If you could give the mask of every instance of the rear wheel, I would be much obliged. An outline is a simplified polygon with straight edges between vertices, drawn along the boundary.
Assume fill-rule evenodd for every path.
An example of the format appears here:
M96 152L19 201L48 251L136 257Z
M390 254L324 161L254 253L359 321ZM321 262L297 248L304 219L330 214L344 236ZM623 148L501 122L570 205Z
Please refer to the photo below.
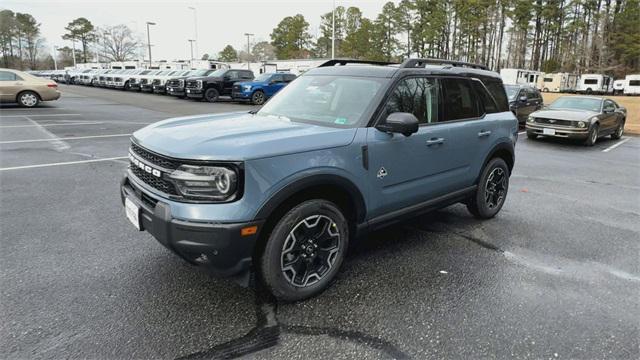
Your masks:
M619 139L622 137L624 130L624 121L621 121L613 134L611 134L611 138L614 139Z
M467 203L467 207L471 214L480 219L488 219L494 217L501 209L505 201L507 195L509 183L509 169L505 161L501 158L493 158L484 168L479 180L478 187L475 193Z
M266 287L276 298L286 301L297 301L313 296L324 290L336 275L344 259L348 244L348 222L338 207L330 201L319 199L304 201L290 210L280 219L269 236L263 252L259 260L259 269L260 275Z
M263 91L259 90L258 90L254 92L251 98L252 103L255 105L262 105L265 101L265 95Z
M216 102L218 99L219 95L218 91L214 88L210 88L206 90L204 94L204 99L209 102Z
M587 146L593 146L597 141L599 133L599 128L598 124L594 124L589 132L587 139L584 141L584 145Z
M35 92L29 91L24 91L19 94L17 98L17 101L21 106L26 107L34 107L38 104L40 100L38 96Z

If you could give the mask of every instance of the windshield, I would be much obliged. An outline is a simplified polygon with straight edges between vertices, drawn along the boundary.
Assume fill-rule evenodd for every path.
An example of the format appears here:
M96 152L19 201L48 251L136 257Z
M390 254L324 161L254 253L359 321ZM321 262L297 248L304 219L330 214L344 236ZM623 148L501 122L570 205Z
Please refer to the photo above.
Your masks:
M505 85L505 89L508 97L510 100L515 100L519 92L520 88L519 86L509 85Z
M591 111L596 112L600 112L601 104L602 100L600 99L589 98L579 97L561 97L556 100L549 105L548 109L571 109Z
M321 125L328 125L344 127L357 127L363 116L371 107L372 101L381 90L388 79L380 78L368 78L328 76L304 76L292 82L270 100L257 114L264 116L275 116L293 121L317 123Z
M260 75L253 80L259 82L264 82L268 80L273 74L268 73Z

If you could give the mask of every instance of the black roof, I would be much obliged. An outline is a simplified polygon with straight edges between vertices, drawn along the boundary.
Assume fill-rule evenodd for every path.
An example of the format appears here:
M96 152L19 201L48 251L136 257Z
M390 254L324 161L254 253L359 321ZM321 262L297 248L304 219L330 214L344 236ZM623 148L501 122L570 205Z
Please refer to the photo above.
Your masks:
M449 75L453 75L471 77L488 77L501 79L499 74L488 70L482 65L463 62L437 59L410 59L406 60L401 64L394 64L386 62L382 62L340 59L336 59L328 61L316 68L307 71L304 75L327 75L348 76L369 77L390 78L400 73L406 72L420 74Z

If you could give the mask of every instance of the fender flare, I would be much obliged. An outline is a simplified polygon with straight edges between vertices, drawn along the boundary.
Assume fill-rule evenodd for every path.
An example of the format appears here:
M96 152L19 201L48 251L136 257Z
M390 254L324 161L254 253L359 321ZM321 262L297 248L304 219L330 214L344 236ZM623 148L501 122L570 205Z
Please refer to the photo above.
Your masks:
M314 174L293 181L284 186L274 194L261 206L254 219L266 219L281 205L292 196L306 189L316 186L328 185L341 187L348 193L353 201L356 212L356 220L358 223L363 222L366 215L366 207L363 194L355 184L350 180L342 176L333 174Z
M507 165L509 166L509 172L511 175L515 162L515 151L513 143L510 141L501 141L493 146L484 160L482 170L490 160L499 152L507 152L510 156L510 161L507 161ZM480 175L479 173L478 179Z

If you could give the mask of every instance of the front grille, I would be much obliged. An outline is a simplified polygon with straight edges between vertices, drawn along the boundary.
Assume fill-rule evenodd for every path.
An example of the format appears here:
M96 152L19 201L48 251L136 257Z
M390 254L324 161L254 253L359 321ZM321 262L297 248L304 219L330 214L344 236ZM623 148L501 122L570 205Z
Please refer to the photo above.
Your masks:
M147 84L148 83L148 79L142 78L144 79L140 79L140 84L143 85Z
M122 78L115 78L114 81L118 82L122 82Z
M167 82L167 86L170 87L184 87L184 81L182 80L170 80Z
M161 80L159 79L154 79L152 82L153 85L161 85Z
M106 81L111 81L114 79L111 77L106 77Z
M200 88L201 86L199 81L196 80L186 81L186 88Z
M161 178L155 176L146 172L138 167L134 164L130 162L130 169L134 175L146 184L164 193L173 195L177 195L177 192L173 184Z
M148 151L141 147L137 145L132 143L131 146L131 150L137 155L146 160L152 164L165 169L172 170L176 169L181 165L177 162L173 161L161 156Z
M541 124L557 125L564 126L574 126L574 122L569 120L553 119L539 118L535 118L535 122Z
M239 85L233 85L233 91L237 92L241 92L241 86Z

